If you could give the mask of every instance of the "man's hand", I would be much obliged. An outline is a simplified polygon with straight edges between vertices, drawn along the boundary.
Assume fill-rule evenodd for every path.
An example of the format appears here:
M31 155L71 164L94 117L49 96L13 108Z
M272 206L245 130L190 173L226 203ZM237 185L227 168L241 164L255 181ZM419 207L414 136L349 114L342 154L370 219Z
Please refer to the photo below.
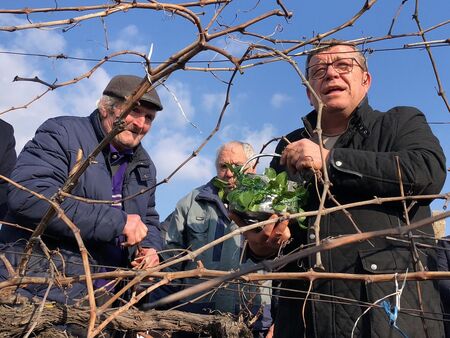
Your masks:
M131 262L131 266L138 269L146 269L150 268L159 264L159 258L157 253L155 249L151 248L139 248L136 254L136 255L135 259Z
M316 170L322 170L322 160L320 154L320 146L310 140L306 139L301 140L297 141L290 144L284 149L280 162L281 165L286 165L287 169L292 173L299 172L304 169L308 169L312 168ZM324 148L323 153L325 160L327 160L330 151Z
M123 230L122 234L126 236L127 241L121 244L124 246L131 246L135 245L139 243L146 237L148 230L147 226L142 222L140 216L136 214L128 214L127 217L127 221Z
M277 253L283 242L287 241L291 236L290 230L288 226L289 220L283 220L285 221L266 224L261 231L257 232L255 230L251 230L244 233L251 251L256 255L262 257L268 257ZM240 227L247 225L235 214L230 212L230 218ZM280 216L274 214L269 219L276 219Z

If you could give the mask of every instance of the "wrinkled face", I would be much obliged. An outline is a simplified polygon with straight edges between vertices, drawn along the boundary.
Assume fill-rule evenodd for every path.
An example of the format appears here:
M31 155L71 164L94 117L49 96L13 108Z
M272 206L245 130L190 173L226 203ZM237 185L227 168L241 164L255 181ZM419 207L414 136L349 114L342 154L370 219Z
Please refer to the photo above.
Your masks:
M117 150L122 151L126 149L133 149L139 144L150 129L152 123L156 116L156 110L150 108L142 105L138 105L132 110L125 119L126 126L124 131L115 136L112 143ZM105 133L109 133L112 130L114 121L120 115L121 109L121 105L116 105L113 110L113 112L107 112L103 110L99 110L102 117L102 125Z
M237 144L238 145L231 145L227 146L222 150L218 156L218 160L217 177L222 180L226 181L230 186L234 186L234 179L232 171L228 169L227 164L230 164L240 166L244 165L247 160L247 158L241 145ZM246 173L253 173L256 171L250 166L249 168L247 165Z
M329 113L343 113L346 117L350 115L366 95L370 87L371 81L371 75L366 71L362 69L362 62L358 55L351 46L339 45L334 46L327 50L312 57L309 63L310 70L314 70L314 67L320 67L320 64L334 62L335 67L330 65L327 67L323 78L319 79L310 79L309 81L312 87L325 105L324 112ZM341 73L334 69L340 67L339 59L351 59L354 58L352 71L345 73ZM307 88L307 94L310 101L313 106L318 109L317 101L313 94Z

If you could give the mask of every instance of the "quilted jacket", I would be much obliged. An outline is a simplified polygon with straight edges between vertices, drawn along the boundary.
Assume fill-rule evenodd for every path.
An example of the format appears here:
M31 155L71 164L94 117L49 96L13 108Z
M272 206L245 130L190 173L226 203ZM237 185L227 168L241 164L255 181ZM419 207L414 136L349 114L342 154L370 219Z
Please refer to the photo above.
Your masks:
M423 114L413 107L396 107L384 113L372 109L365 98L352 114L347 131L340 136L330 153L327 168L332 185L331 192L340 205L380 197L400 196L396 157L399 158L404 190L406 195L434 194L439 193L445 180L445 158L438 140L432 133ZM302 316L303 300L309 287L309 282L295 281L283 281L283 287L291 290L281 292L275 327L275 337L310 337L349 337L354 328L355 337L402 337L400 331L390 324L388 314L381 305L382 298L395 292L396 288L393 282L377 283L343 280L319 280L314 282L306 304L304 322ZM375 274L416 271L409 247L410 240L406 237L399 240L388 238L377 238L336 248L321 254L325 271L340 273ZM407 282L400 299L400 311L395 323L399 329L409 337L443 337L442 315L436 281ZM399 227L406 224L402 204L392 202L379 205L373 204L346 209L351 215L351 219L342 211L323 216L320 225L320 239L357 233L356 226L362 232ZM308 230L303 230L296 226L291 227L293 241L285 250L285 254L303 244L315 242L313 226L315 218L311 216L308 220ZM313 135L317 114L314 110L304 118L304 128L298 129L286 136L292 142ZM419 245L427 240L416 237L418 256L426 270L436 270L435 250ZM410 204L409 217L411 224L430 215L429 200ZM286 271L306 271L315 265L315 256L287 265ZM309 200L306 210L318 210L318 194L315 185L311 180ZM431 224L418 229L414 234L434 236ZM390 311L396 306L395 297L386 299ZM284 169L276 158L270 164L278 171ZM287 143L282 140L275 151L280 154ZM308 179L308 173L290 179ZM328 200L325 207L337 206L332 201ZM371 303L376 305L362 315ZM420 298L424 313L420 313ZM418 284L421 290L419 298L417 291Z

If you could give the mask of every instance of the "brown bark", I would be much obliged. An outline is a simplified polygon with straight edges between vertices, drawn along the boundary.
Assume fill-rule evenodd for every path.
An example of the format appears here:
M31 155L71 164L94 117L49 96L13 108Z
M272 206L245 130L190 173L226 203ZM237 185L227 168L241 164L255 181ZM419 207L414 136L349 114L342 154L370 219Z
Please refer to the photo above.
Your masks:
M228 316L210 315L201 315L172 310L160 311L154 310L146 312L131 309L113 320L107 327L108 332L117 331L127 331L144 332L148 330L160 333L169 338L175 332L189 332L214 337L251 337L251 333L244 323L238 321ZM43 337L70 337L70 333L64 332L66 324L78 327L81 332L86 332L86 327L89 320L89 307L80 308L47 302L41 313L37 314L40 303L31 303L25 300L15 301L0 299L0 337L21 337L28 331L32 324L36 323L32 336ZM109 316L111 309L97 318L101 321Z

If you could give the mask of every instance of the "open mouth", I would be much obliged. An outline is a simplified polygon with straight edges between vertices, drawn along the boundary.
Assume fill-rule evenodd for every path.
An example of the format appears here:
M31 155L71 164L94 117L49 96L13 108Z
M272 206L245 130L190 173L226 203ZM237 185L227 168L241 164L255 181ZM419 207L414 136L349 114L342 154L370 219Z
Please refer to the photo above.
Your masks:
M334 87L329 87L324 90L323 93L325 95L333 94L343 92L345 89L341 87L336 86Z

